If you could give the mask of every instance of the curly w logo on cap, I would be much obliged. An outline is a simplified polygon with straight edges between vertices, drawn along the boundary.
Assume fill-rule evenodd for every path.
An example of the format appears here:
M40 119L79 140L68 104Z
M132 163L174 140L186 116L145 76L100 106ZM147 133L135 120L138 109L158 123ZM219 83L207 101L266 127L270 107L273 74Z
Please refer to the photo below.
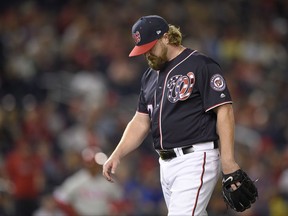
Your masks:
M137 44L141 41L141 37L139 32L138 31L134 33L133 32L132 36L134 40L135 44Z

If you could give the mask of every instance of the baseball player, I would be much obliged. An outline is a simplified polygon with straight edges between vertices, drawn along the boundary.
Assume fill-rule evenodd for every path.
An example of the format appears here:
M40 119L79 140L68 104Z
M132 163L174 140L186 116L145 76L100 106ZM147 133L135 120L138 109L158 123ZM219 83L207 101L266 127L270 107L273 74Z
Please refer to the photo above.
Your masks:
M155 15L141 17L132 27L132 36L136 44L129 56L135 56L144 55L148 63L149 67L142 77L138 108L134 116L127 126L119 143L111 155L103 166L103 175L109 181L113 182L113 176L121 159L140 145L150 131L152 135L154 147L159 155L162 188L169 215L196 215L200 216L207 215L206 208L219 176L221 164L223 174L228 174L240 169L234 158L234 119L231 98L219 64L212 59L195 50L181 46L182 35L179 29L173 25L169 25L162 17ZM230 187L235 190L239 185L239 181ZM217 148L221 144L220 152Z
M111 187L107 181L103 178L101 174L101 170L103 162L95 159L98 155L103 153L98 148L90 147L86 147L82 152L81 157L82 155L83 168L79 170L72 175L68 177L62 184L57 187L53 193L54 198L57 203L66 214L71 216L78 215L84 216L109 215L110 213L111 203L117 202L121 201L123 194L120 185L115 184Z

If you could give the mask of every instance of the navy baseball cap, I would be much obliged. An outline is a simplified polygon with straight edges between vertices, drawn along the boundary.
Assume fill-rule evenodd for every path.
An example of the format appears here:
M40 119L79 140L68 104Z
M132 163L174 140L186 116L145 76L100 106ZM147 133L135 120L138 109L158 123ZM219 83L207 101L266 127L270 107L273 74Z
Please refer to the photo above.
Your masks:
M137 56L143 54L147 52L155 45L159 38L160 38L169 30L169 26L165 19L157 15L150 15L148 16L144 16L137 20L137 22L133 25L132 30L132 38L133 38L135 42L135 46L131 52L130 51L129 57Z

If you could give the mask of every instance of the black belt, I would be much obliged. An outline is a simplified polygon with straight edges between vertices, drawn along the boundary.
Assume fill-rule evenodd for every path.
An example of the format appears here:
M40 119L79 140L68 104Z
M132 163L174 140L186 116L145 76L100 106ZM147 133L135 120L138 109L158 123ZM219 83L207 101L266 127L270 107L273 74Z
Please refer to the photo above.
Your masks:
M175 152L173 149L164 149L166 150L160 149L162 150L156 150L161 158L161 159L166 160L167 160L177 157L176 153ZM190 153L194 152L193 145L189 145L191 146L182 147L181 149L184 155ZM214 145L214 149L217 149L218 147L218 141L213 141ZM201 145L200 143L199 145Z

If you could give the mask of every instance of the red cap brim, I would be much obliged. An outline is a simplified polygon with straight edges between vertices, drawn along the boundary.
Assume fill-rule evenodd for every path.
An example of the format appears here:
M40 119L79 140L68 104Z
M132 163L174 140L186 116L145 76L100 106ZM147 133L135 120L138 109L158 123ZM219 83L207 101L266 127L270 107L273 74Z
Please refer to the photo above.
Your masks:
M155 44L156 44L158 40L159 39L155 40L149 43L139 46L135 46L131 52L130 51L129 57L131 57L141 55L147 52L151 49L152 49Z

